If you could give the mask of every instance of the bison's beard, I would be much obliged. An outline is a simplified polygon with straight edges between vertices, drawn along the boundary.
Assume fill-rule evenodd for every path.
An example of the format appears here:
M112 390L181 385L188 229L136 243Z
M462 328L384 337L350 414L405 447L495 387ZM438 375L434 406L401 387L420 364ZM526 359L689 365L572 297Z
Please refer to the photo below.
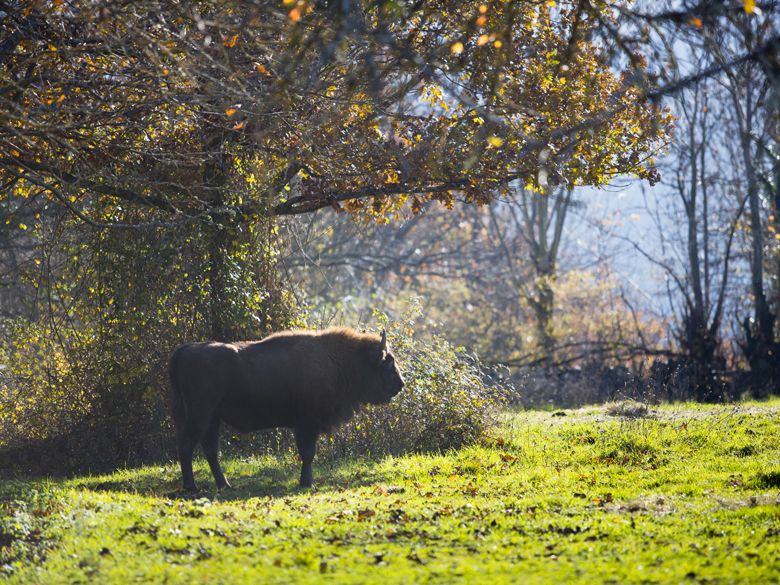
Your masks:
M368 396L367 403L374 404L386 404L390 402L397 394L399 394L403 386L399 384L399 386L388 391L387 389L383 389L379 391Z

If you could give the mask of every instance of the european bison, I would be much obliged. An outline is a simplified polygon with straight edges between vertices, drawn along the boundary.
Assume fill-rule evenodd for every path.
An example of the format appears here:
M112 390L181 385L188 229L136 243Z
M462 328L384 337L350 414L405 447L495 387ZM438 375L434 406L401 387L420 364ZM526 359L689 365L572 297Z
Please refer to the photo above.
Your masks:
M228 343L208 342L186 344L178 347L170 357L171 409L176 431L178 452L185 490L196 490L192 467L193 451L197 444L201 444L218 487L230 487L219 465L218 448L221 421L242 432L279 427L292 427L302 464L300 486L309 488L312 483L312 465L318 436L352 417L363 403L385 404L402 389L404 384L393 356L387 349L386 335L362 334L347 328L331 328L319 332L291 331L274 334L260 341Z

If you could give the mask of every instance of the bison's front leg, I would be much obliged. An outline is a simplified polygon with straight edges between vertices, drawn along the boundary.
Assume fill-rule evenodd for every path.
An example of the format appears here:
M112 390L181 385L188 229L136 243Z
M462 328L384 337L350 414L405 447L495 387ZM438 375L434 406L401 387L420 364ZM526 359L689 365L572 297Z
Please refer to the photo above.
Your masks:
M299 455L302 461L302 465L300 479L300 487L311 487L312 483L312 464L316 451L316 446L319 434L318 429L314 426L302 424L296 427L294 431L297 446Z

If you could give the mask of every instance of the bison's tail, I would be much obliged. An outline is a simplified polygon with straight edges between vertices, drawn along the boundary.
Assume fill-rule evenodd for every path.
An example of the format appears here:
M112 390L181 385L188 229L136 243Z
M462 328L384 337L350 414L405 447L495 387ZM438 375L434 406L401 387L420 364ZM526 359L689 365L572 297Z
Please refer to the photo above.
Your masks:
M172 417L177 433L183 431L186 421L186 407L179 383L178 374L178 360L179 348L173 352L170 359L169 366L170 389L169 392L169 404Z

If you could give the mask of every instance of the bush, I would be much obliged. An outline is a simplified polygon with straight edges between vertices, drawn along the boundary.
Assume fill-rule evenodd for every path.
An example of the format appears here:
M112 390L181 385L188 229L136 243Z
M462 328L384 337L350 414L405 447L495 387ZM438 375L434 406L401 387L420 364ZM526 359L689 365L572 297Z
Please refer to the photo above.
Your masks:
M651 415L651 412L646 404L632 400L624 400L620 401L607 403L605 406L605 412L611 416L633 419L641 418L645 418Z
M57 237L41 238L39 246L51 260L40 265L47 267L24 276L48 303L30 307L28 318L0 319L0 470L20 474L101 471L173 456L173 432L167 408L167 363L169 354L179 343L209 338L215 306L220 310L220 321L241 337L254 338L273 328L286 328L293 320L295 309L275 275L274 243L263 229L252 230L241 240L225 238L232 245L223 253L222 296L216 304L210 284L209 232L199 224L187 229L164 226L128 231L95 230L80 225Z
M396 454L413 451L442 451L475 442L493 423L497 407L504 403L509 393L505 384L495 371L489 371L478 359L437 336L425 340L414 338L414 321L417 306L413 304L409 315L400 321L390 322L385 315L380 315L380 323L387 328L389 345L402 371L406 384L402 392L387 405L368 407L323 443L323 451L332 454Z
M626 399L644 401L647 397L647 391L644 380L631 370L623 366L609 366L603 363L589 363L578 367L531 367L518 370L512 375L512 382L520 391L519 395L511 397L512 403L531 408L548 407L575 408L590 404L599 404Z

